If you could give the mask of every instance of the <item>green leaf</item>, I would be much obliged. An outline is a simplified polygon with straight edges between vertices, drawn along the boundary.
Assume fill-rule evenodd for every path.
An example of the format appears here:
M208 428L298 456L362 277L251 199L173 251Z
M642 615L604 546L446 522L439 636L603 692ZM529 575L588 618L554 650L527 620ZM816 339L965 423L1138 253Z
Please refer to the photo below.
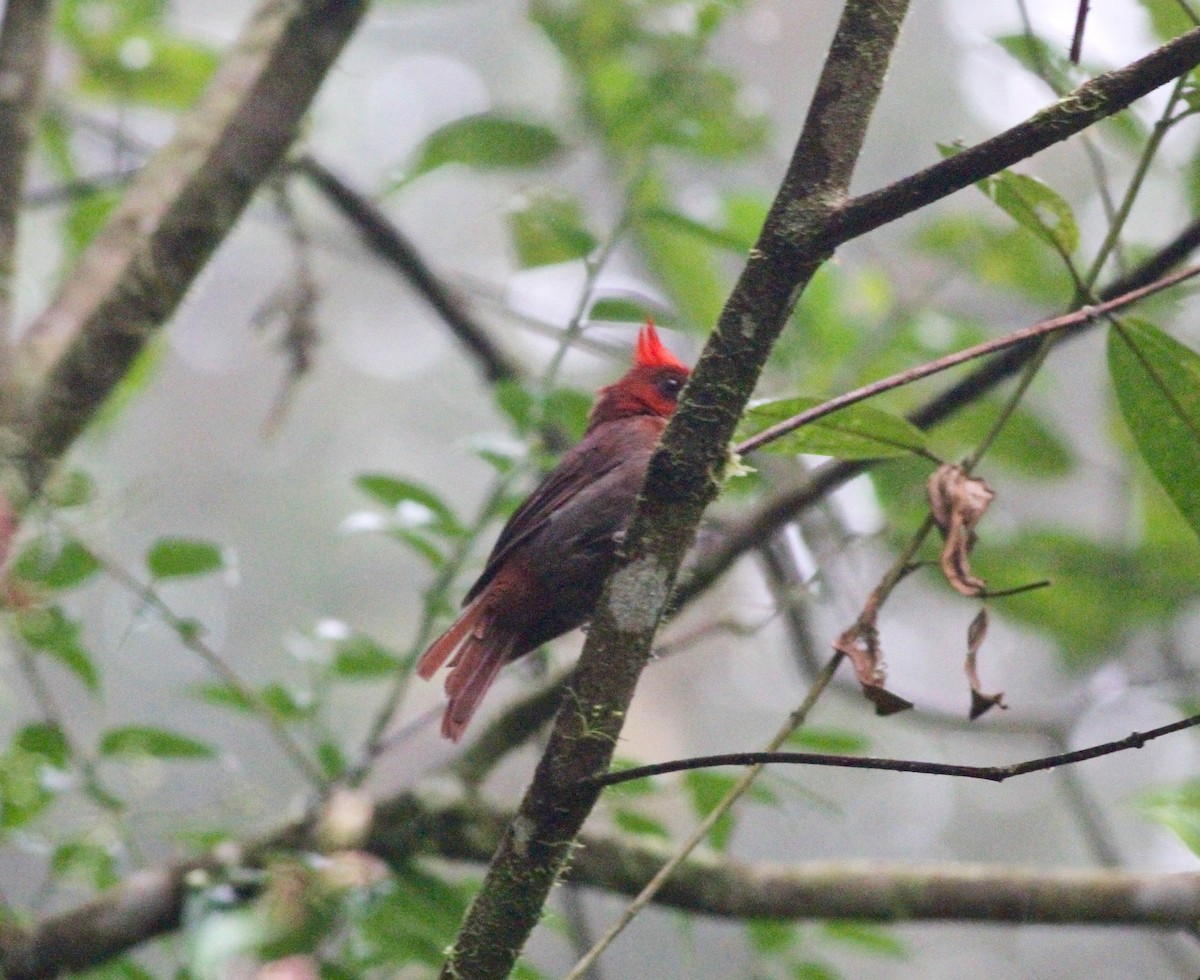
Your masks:
M763 956L777 956L788 951L797 941L797 929L793 923L769 919L750 920L746 925L747 938L752 949Z
M1158 790L1145 794L1138 802L1139 807L1145 815L1173 831L1189 849L1200 856L1200 780L1192 780L1175 786Z
M208 704L246 713L253 713L256 709L254 703L245 696L241 691L222 683L194 685L187 690L190 695Z
M531 429L535 421L534 416L535 396L519 381L512 379L505 379L496 383L493 388L493 394L498 408L512 421L518 432L524 434Z
M1073 254L1079 245L1079 231L1071 208L1064 198L1047 185L1030 176L1009 171L1005 171L981 181L978 186L992 201L1020 225L1048 244L1068 255Z
M47 807L53 798L53 794L45 788L42 777L45 760L43 756L25 750L13 744L0 757L0 828L13 829L23 826L33 820Z
M316 747L316 758L326 776L331 780L337 780L344 774L348 766L347 760L341 748L334 742L330 740L323 740Z
M110 960L103 964L90 970L70 974L73 980L155 980L155 976L128 957L122 957L117 959ZM176 980L188 980L187 974L177 974Z
M332 671L338 677L349 680L371 680L395 675L401 667L401 660L396 654L388 650L369 638L360 634L338 642L334 648Z
M34 649L47 653L57 659L79 679L90 692L95 693L99 691L99 677L93 661L79 640L80 626L66 616L60 606L54 606L27 610L16 614L15 625L19 636Z
M45 495L53 507L65 509L79 507L91 502L96 497L96 489L93 479L83 470L65 470L54 474L46 484Z
M1200 356L1147 322L1130 319L1110 328L1108 346L1109 366L1121 411L1145 462L1194 530L1200 535Z
M355 484L360 490L379 503L395 510L406 504L414 504L430 513L427 518L415 509L407 523L407 527L426 527L445 536L460 536L466 532L451 508L433 491L418 483L389 475L376 473L359 475L355 480Z
M13 573L20 579L54 590L64 590L81 584L101 569L101 564L87 548L75 539L55 540L50 534L43 534L33 541L20 553L13 566Z
M590 321L606 321L628 323L632 322L641 323L652 320L661 325L669 325L675 322L676 318L660 307L629 298L611 296L598 299L589 307L588 316Z
M460 164L483 169L525 169L546 163L562 151L563 145L556 133L547 126L513 116L496 113L483 113L456 120L434 131L418 149L414 163L401 181L407 183L422 175L447 164Z
M1040 303L1061 303L1063 296L1070 295L1073 286L1061 262L1047 262L1044 249L1035 238L1018 228L999 228L981 216L966 214L953 214L927 222L916 235L915 244L920 252L943 260L975 282L1000 288Z
M622 796L627 797L636 797L652 795L657 791L653 778L647 778L616 784L604 790L606 798ZM643 764L636 760L627 758L615 757L610 764L611 771L618 772L636 768Z
M1029 408L1019 407L1011 413L1005 426L988 451L987 461L1002 466L1023 477L1034 479L1052 479L1068 475L1075 466L1074 454L1054 423L1043 418ZM961 455L978 445L1004 407L1000 397L985 397L965 406L937 428L933 437L943 459Z
M147 756L164 759L210 759L215 757L216 751L211 745L178 733L157 727L132 725L110 729L102 736L99 747L100 754L107 757L120 756Z
M1193 602L1200 586L1200 554L1191 540L1181 539L1129 548L1090 541L1057 531L1025 531L1014 538L977 548L972 559L974 570L996 590L1048 578L1052 586L1002 600L1002 614L1051 635L1059 644L1069 665L1091 665L1117 649L1129 632L1143 625L1165 621Z
M152 577L158 579L199 576L219 571L225 567L225 562L220 548L212 542L194 539L169 537L160 539L153 544L146 556L147 567Z
M926 451L926 438L923 432L904 419L868 405L859 404L850 406L791 432L762 447L766 451L785 454L806 453L822 454L844 459L868 459L893 458ZM794 397L754 405L747 409L740 438L745 438L820 404L820 398Z
M670 834L665 824L661 821L634 810L622 807L614 809L612 814L614 822L620 830L626 833L635 835L646 836L665 841L670 840Z
M891 958L903 958L907 956L906 945L882 926L851 920L834 920L824 923L824 932L828 938L840 944L854 947L862 951Z
M1195 26L1185 7L1176 0L1138 0L1139 4L1147 11L1154 34L1162 41L1169 40L1189 30Z
M784 743L790 747L812 752L841 755L859 754L867 750L870 744L867 738L855 732L842 729L811 727L803 727L793 732Z
M100 889L111 887L119 880L116 861L112 853L106 848L81 840L61 844L52 854L50 865L51 872L55 878L73 877L84 880L93 888Z
M710 226L666 207L649 207L643 211L640 217L642 222L648 225L670 229L693 237L702 242L716 248L732 251L743 256L748 248L743 239L728 231Z
M532 197L509 215L509 228L520 267L528 268L586 258L597 246L597 240L587 228L578 199L560 196L538 195Z
M683 785L690 798L693 809L698 817L706 817L728 793L737 781L735 777L705 770L691 770L683 773ZM728 846L734 827L733 813L728 809L717 820L708 833L709 842L715 850L722 851Z
M42 756L48 763L56 768L64 770L69 767L72 753L70 745L65 735L57 725L48 722L27 724L17 734L14 739L14 744L29 753Z
M137 31L118 31L92 35L75 47L82 57L82 71L78 86L84 94L115 101L134 102L170 109L184 109L194 104L207 85L219 61L213 51L192 41L172 36L164 32L149 29Z

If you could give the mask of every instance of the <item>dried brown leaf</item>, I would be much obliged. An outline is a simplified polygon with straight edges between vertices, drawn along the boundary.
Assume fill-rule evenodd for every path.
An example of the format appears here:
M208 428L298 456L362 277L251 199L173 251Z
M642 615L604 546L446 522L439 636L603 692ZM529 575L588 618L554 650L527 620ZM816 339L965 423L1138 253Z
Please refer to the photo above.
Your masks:
M940 561L941 567L950 585L965 596L978 596L986 590L986 583L971 572L969 556L976 539L975 528L996 495L981 478L971 476L960 466L953 464L941 464L929 478L928 489L931 514L945 541Z
M977 671L977 658L978 652L986 636L989 622L988 612L986 606L981 609L968 628L968 648L965 667L971 689L971 705L969 714L970 720L975 720L993 707L1008 708L1003 699L1003 693L987 694L982 691Z
M878 598L873 594L860 618L835 641L834 648L844 654L851 662L866 698L874 704L877 715L887 716L913 707L912 703L884 688L886 678L878 635L874 620L878 605Z

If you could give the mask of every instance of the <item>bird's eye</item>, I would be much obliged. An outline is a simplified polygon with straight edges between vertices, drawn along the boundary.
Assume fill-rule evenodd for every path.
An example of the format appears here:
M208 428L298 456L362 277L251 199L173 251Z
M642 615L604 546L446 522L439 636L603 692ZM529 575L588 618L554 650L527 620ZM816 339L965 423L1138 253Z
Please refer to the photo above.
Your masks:
M682 381L678 378L670 375L658 378L655 384L658 391L665 397L672 400L676 399L682 387Z

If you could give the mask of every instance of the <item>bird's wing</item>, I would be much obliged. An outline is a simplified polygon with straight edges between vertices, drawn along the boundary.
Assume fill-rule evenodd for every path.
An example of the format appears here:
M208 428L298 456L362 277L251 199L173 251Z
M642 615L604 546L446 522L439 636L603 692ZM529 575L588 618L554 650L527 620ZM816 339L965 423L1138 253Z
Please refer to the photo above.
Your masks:
M544 526L551 515L579 492L617 467L625 460L624 454L607 451L594 439L586 438L565 455L559 463L511 516L493 548L483 572L463 600L464 606L480 594L516 548Z

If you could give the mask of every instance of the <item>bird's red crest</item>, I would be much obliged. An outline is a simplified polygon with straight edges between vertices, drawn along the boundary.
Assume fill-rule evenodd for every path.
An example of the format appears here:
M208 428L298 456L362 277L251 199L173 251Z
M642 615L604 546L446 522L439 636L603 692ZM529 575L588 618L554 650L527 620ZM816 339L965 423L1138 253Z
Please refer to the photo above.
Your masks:
M676 367L687 370L685 366L663 345L658 335L652 320L648 320L646 324L639 333L636 348L635 362L638 366L654 368L671 367Z

